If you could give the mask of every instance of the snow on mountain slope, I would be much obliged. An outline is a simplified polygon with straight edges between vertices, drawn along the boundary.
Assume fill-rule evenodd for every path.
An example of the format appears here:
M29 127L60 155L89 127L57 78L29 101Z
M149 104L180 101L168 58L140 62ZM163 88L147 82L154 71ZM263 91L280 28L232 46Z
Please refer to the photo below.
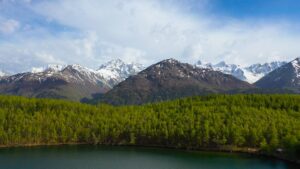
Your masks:
M69 83L85 84L88 83L96 85L100 83L101 84L106 84L106 80L100 75L95 71L91 69L79 65L73 64L75 65L70 65L66 66L62 65L49 65L46 67L36 68L32 68L32 71L30 72L21 73L3 78L3 80L8 82L27 81L38 81L41 83L50 79L56 80L59 79L63 80Z
M76 82L80 83L89 82L95 84L100 83L105 84L111 88L127 78L128 77L137 73L144 69L144 66L140 64L130 63L126 63L119 59L109 61L105 64L101 65L99 69L95 70L84 67L77 64L69 65L50 64L44 67L33 67L30 72L19 73L10 77L10 78L7 77L6 80L11 82L21 80L25 75L27 80L45 81L48 77L61 78L70 82ZM6 78L7 73L0 71L0 77Z
M60 71L56 71L60 69L47 69L50 71L58 72L66 76L66 78L68 81L72 81L81 83L85 83L87 82L95 84L95 85L100 83L103 84L107 84L105 79L95 71L86 67L81 66L77 64L72 64L74 65L69 65L64 68Z
M251 79L252 77L253 81L251 82L255 82L263 77L274 70L286 64L288 62L277 61L275 61L273 62L261 64L256 64L250 65L250 66L245 68L246 71L245 72L246 74L250 73L249 74L248 78Z
M59 66L49 66L43 70L39 69L35 69L32 74L32 72L26 72L0 78L0 94L19 95L28 97L49 98L60 98L78 101L85 98L90 98L96 93L104 93L111 89L111 86L108 85L103 77L99 75L96 71L90 69L79 65L69 65L65 67Z
M205 63L201 63L203 62L199 61L194 65L201 68L209 68L223 73L232 75L241 80L246 81L250 83L253 83L265 76L265 75L278 68L285 64L287 63L285 62L274 62L262 64L255 64L245 67L243 67L239 65L231 64L227 64L223 61L217 64Z
M255 87L230 75L227 75L211 69L199 68L187 63L182 63L174 59L166 59L150 66L136 75L129 77L104 95L100 100L107 103L114 104L142 104L152 102L174 99L191 96L196 96L214 93L226 93L235 90L245 90L254 88Z
M211 65L212 69L218 71L219 71L226 74L230 74L238 78L238 79L246 81L246 77L244 76L244 72L242 68L238 65L232 64L227 64L223 61L219 63L214 65L210 64L207 65Z
M67 67L67 65L51 64L50 64L45 67L34 67L31 69L31 73L38 73L43 72L47 70L51 70L55 72L61 71L62 70Z
M274 61L276 62L272 62L263 64L254 64L250 66L245 68L246 69L251 72L257 74L264 74L264 75L278 68L287 63L288 62L284 62Z
M296 59L282 66L274 71L273 71L255 83L256 86L263 88L283 88L292 90L297 93L300 93L300 58L296 58Z
M300 57L297 58L291 62L291 63L294 68L296 77L295 75L295 77L299 79L300 79Z
M100 66L98 70L95 71L104 78L107 82L109 84L112 86L114 86L124 80L128 77L136 74L143 70L145 68L143 65L134 63L126 63L119 59L118 59L107 62L107 63Z
M31 73L31 77L36 77L41 80L45 77L61 74L66 68L73 69L77 71L76 77L73 75L69 75L73 77L68 77L69 80L78 80L82 82L83 80L87 80L90 82L96 83L100 81L106 84L112 88L119 83L123 81L130 76L135 75L146 68L140 64L130 63L126 63L119 59L115 59L117 60L112 60L100 66L98 70L94 70L78 65L63 65L51 64L47 66L43 67L36 67L32 68ZM217 64L207 63L203 63L199 60L195 65L196 67L210 69L222 72L223 73L232 75L241 80L253 83L263 77L270 72L287 63L285 62L274 62L262 64L255 64L245 67L238 65L225 63L224 61ZM6 72L0 71L0 77L9 75Z

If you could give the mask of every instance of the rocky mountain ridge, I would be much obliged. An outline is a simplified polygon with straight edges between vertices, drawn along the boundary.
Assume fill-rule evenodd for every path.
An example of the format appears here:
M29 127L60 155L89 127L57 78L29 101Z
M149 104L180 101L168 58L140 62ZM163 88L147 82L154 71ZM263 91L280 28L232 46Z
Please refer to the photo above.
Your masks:
M226 93L232 90L254 88L253 86L230 75L226 74L210 69L197 67L186 63L182 63L174 59L168 59L152 65L147 68L136 75L131 76L124 81L115 86L112 90L108 91L100 100L112 104L141 104L149 102L153 102L178 98L189 96L201 95L215 93Z
M300 57L299 57L294 60L288 63L273 71L255 83L256 86L263 88L283 88L292 89L296 91L296 92L300 92Z
M253 83L257 81L272 71L278 68L287 63L288 62L277 61L261 64L253 64L249 66L242 66L234 64L228 64L223 61L216 64L208 63L203 63L199 61L194 65L201 68L206 68L222 72L223 73L232 75L241 80L246 81L250 83Z

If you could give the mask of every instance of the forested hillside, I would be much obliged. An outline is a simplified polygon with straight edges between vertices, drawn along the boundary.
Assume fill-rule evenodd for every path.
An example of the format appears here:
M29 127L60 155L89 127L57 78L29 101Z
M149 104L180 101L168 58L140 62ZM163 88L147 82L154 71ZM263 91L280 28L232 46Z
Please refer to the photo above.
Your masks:
M115 107L108 105L99 105L95 106L73 102L57 100L27 98L10 96L0 96L0 145L5 146L31 144L81 143L98 144L142 145L197 149L228 147L233 150L237 148L255 148L265 153L276 154L279 147L283 150L282 154L288 158L295 159L300 157L300 95L213 95L211 96L196 97L139 106L123 106Z

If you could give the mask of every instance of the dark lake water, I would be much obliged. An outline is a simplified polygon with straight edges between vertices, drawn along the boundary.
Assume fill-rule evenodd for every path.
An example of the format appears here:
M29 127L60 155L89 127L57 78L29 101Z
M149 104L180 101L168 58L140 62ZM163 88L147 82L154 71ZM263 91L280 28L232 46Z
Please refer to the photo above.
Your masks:
M20 148L0 148L0 168L3 169L295 169L300 167L279 160L242 154L217 153L211 152L191 152L179 150L160 149L150 148L116 147L92 146L83 145L79 146L54 146L42 147Z

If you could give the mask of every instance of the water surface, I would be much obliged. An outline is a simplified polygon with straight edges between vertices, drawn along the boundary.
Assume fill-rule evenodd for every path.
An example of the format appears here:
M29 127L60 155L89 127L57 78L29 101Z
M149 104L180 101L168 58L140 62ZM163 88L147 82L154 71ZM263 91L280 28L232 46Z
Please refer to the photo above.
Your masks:
M242 154L217 153L213 152L191 152L179 150L148 148L120 147L90 146L88 145L83 145L79 146L56 146L38 147L16 148L0 148L0 168L3 169L295 169L298 167L280 160L276 160L268 158Z

